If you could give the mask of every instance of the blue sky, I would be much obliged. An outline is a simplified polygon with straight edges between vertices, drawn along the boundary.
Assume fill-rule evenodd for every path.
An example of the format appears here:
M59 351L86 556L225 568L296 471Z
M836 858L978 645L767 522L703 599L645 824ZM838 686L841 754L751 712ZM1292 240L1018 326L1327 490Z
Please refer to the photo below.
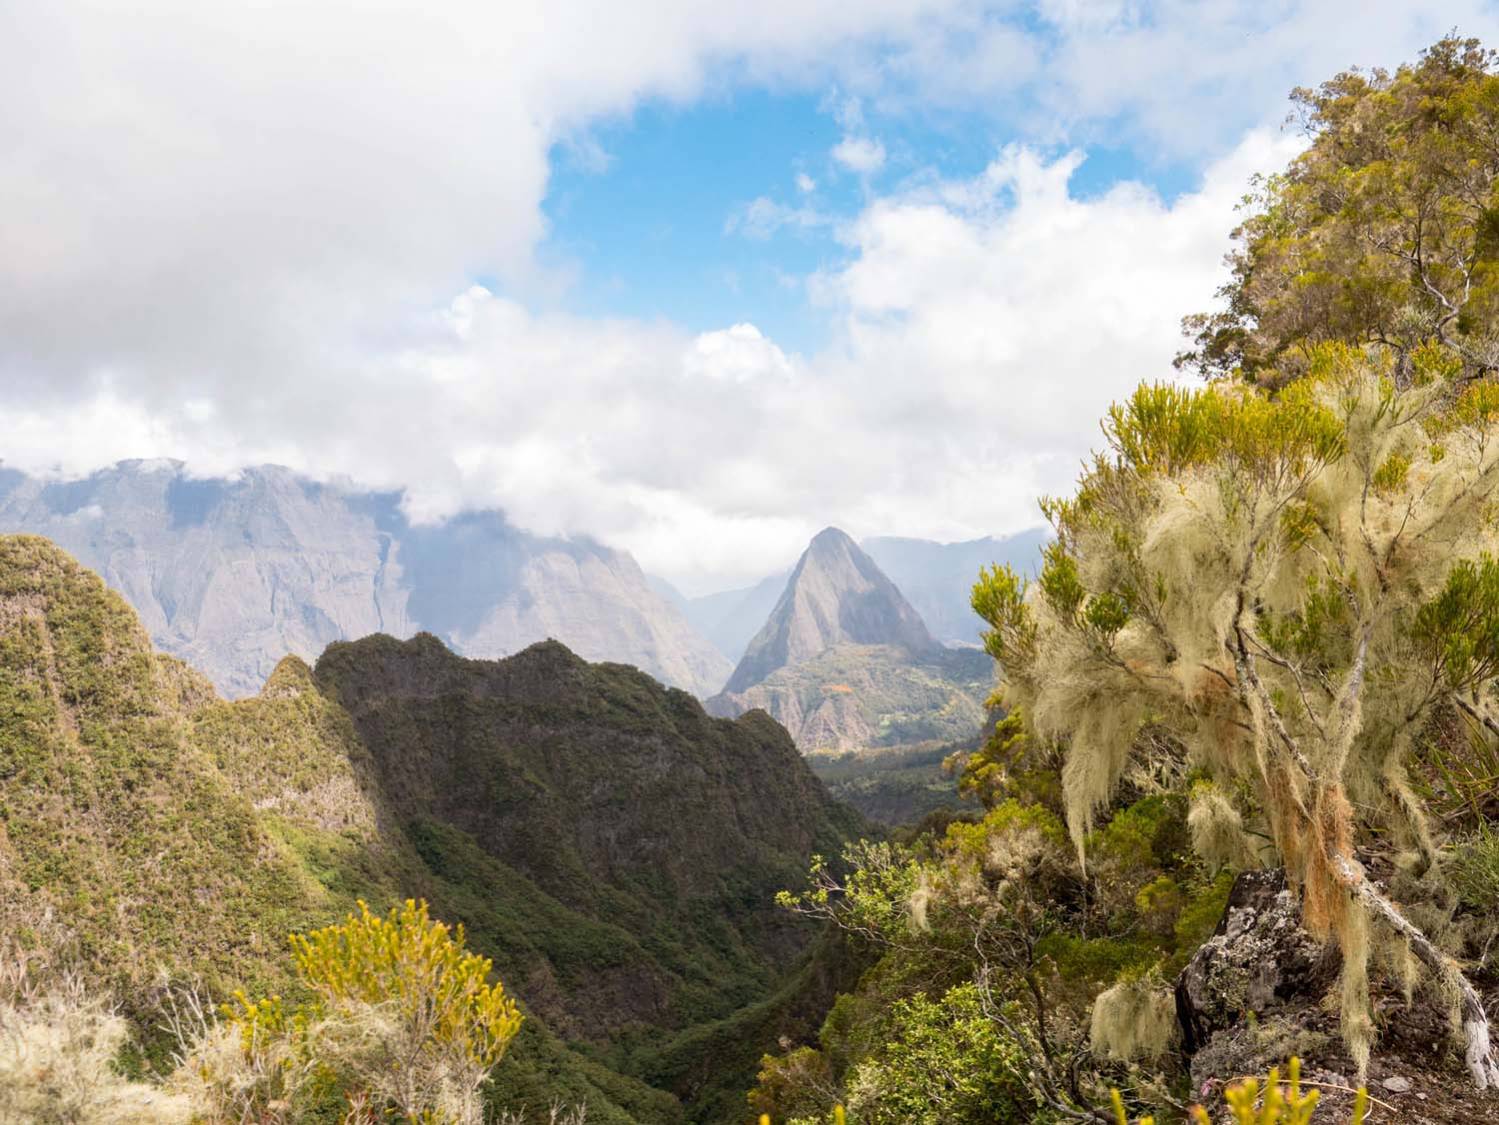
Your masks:
M1253 174L1282 169L1303 141L1282 129L1289 91L1353 65L1396 66L1454 27L1499 44L1494 0L1012 0L544 0L384 0L352 10L344 0L249 6L145 0L127 6L59 0L8 9L0 63L0 462L64 480L123 458L175 457L206 478L264 462L403 493L413 520L493 507L537 533L596 536L692 593L745 583L786 565L820 527L951 540L1018 531L1038 523L1037 496L1069 490L1104 410L1143 379L1172 379L1182 317L1212 303L1238 202Z
M832 87L820 93L775 91L750 87L723 91L690 105L658 99L554 146L544 207L549 234L539 251L544 261L569 272L563 306L582 315L669 319L695 333L749 320L790 350L808 352L826 345L831 322L808 298L805 279L816 271L836 269L854 252L837 238L838 223L853 218L870 199L906 183L977 176L1007 143L1033 141L1032 135L1009 114L935 107L886 114ZM1079 146L1087 157L1071 180L1075 195L1086 200L1124 179L1144 183L1168 200L1196 186L1205 154L1189 160L1157 149L1114 144L1091 128ZM843 136L848 103L858 106L861 134L878 138L888 154L880 169L866 175L843 166L830 155ZM759 234L746 230L744 211L757 199L817 213L826 222ZM1039 144L1038 149L1060 155L1070 145Z

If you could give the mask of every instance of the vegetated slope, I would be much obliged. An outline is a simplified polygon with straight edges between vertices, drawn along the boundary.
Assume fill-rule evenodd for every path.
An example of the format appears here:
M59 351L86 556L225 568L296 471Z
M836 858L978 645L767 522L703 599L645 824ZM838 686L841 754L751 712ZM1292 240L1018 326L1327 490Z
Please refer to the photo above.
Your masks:
M893 827L916 825L930 814L946 809L951 813L975 811L979 805L973 797L959 794L957 773L945 765L954 753L971 753L982 739L975 736L956 743L925 744L873 754L850 752L841 755L817 754L807 760L834 798L850 806L873 823Z
M587 994L572 993L561 980L558 1008L570 1031L602 1042L627 1025L681 1026L723 1014L761 995L802 949L807 933L773 907L773 893L796 879L805 856L834 851L858 828L857 818L831 801L781 729L760 713L732 722L710 718L688 693L664 688L630 667L588 664L553 641L500 662L458 658L430 635L403 642L380 636L332 646L316 666L316 681L345 707L374 762L381 790L440 869L443 833L463 832L480 854L473 859L510 868L564 908L596 921Z
M815 537L801 558L769 619L750 645L725 690L707 703L713 713L731 715L762 708L785 726L803 752L841 752L964 740L980 728L993 677L992 661L976 649L946 649L935 641L899 589L847 535L831 527Z
M971 610L971 591L982 567L1008 564L1018 573L1032 576L1039 571L1042 547L1052 538L1049 529L1036 528L1003 538L988 537L968 541L944 543L920 539L887 536L864 539L860 546L898 587L922 617L936 638L943 642L977 645L985 623Z
M429 898L438 916L463 923L534 1017L496 1076L496 1105L587 1101L590 1121L675 1121L684 1115L680 1100L622 1072L648 1070L659 1082L703 1071L690 1047L695 1029L768 1004L812 936L774 911L769 900L814 850L836 853L857 819L831 802L780 730L762 716L710 721L692 699L624 666L590 666L555 643L494 664L459 659L427 635L404 644L385 637L336 647L314 672L295 657L282 661L258 697L226 703L180 662L154 652L134 613L96 577L41 538L0 538L0 843L0 938L40 941L58 924L71 933L74 954L97 985L113 989L144 1030L154 1026L155 976L202 981L221 995L239 983L261 992L290 988L285 934L333 921L363 896L377 906L411 894ZM769 1018L718 1074L741 1091L777 1030ZM589 1044L582 1055L558 1036Z
M715 698L714 707L730 703L735 710L764 709L789 730L804 753L836 753L965 740L978 731L985 718L984 700L993 687L993 661L981 650L935 648L918 657L893 645L837 645L795 665L780 669L742 692Z
M499 512L469 513L437 526L413 526L400 509L400 496L316 483L275 465L248 469L232 479L193 479L177 461L128 461L73 482L46 482L0 468L0 531L45 534L96 570L134 606L159 646L197 667L231 698L252 695L288 652L312 660L330 642L381 632L402 636L429 630L475 656L502 656L553 636L587 658L627 661L677 686L706 695L720 686L731 665L668 601L653 591L631 557L588 540L537 537L512 527Z

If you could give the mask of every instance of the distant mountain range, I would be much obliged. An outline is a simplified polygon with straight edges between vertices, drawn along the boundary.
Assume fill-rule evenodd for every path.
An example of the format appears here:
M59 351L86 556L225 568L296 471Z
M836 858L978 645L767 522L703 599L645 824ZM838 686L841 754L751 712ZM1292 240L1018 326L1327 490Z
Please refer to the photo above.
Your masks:
M133 460L73 482L46 482L0 468L0 531L45 535L97 571L133 605L158 645L204 672L226 696L241 697L257 692L283 655L313 659L330 643L383 631L402 638L423 630L433 632L466 656L499 657L551 637L588 659L631 663L666 683L705 697L720 688L733 664L650 585L632 556L586 539L542 538L517 529L496 512L465 514L436 527L414 526L402 515L397 494L364 492L316 483L272 465L246 470L233 479L195 480L177 462Z
M681 594L663 580L653 579L653 585L678 606L687 618L732 664L742 656L748 643L763 626L783 591L789 571L779 571L750 586L689 598Z
M752 586L689 599L644 572L630 555L585 538L541 537L516 528L499 511L469 512L437 525L413 525L402 512L400 495L314 482L285 468L262 465L226 479L195 479L179 462L125 461L77 481L46 481L0 467L0 531L45 535L97 571L132 604L160 648L189 662L232 699L255 694L285 654L313 660L328 644L381 632L403 638L429 631L467 657L505 657L547 637L559 640L585 659L627 663L701 698L744 695L759 685L782 701L771 709L811 736L811 715L831 713L801 691L817 660L831 677L851 668L850 646L882 651L867 653L865 695L900 697L952 678L971 683L970 669L954 673L943 645L975 643L980 625L966 601L980 566L1002 560L1033 571L1043 533L951 544L878 537L860 546L833 529L820 535L795 571L773 574ZM854 721L848 715L815 737L841 746L870 737L889 738L889 719Z
M929 540L895 537L876 537L862 540L862 548L903 593L938 640L948 644L978 645L983 623L970 606L971 591L982 567L1006 563L1027 577L1038 573L1042 549L1052 536L1046 528L1036 528L1003 538L990 537L946 544Z
M1050 540L1050 531L1039 527L1007 537L990 537L951 543L905 537L871 537L858 544L915 608L934 637L944 644L977 645L983 624L970 607L971 590L982 567L1004 563L1031 577L1039 570L1041 548ZM790 572L779 571L750 586L688 599L662 580L651 579L656 589L679 607L689 621L729 659L737 662L777 604Z

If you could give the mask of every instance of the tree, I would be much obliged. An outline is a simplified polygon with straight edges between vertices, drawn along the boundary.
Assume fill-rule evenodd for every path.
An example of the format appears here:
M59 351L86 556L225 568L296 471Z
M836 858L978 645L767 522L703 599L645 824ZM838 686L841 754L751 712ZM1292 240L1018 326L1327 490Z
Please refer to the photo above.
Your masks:
M1250 213L1234 234L1238 246L1228 257L1233 276L1221 291L1223 309L1186 318L1184 327L1196 344L1176 361L1210 376L1238 376L1267 387L1281 386L1305 372L1318 343L1332 340L1375 345L1394 354L1397 379L1408 375L1410 358L1421 345L1439 341L1461 358L1469 378L1499 370L1499 339L1494 330L1499 303L1499 81L1493 70L1496 56L1471 39L1446 38L1394 73L1349 70L1316 89L1296 89L1291 98L1312 143L1282 174L1259 180L1244 204Z
M1405 770L1414 741L1439 707L1460 706L1496 729L1493 690L1499 667L1499 571L1495 500L1499 476L1499 384L1465 381L1466 358L1454 349L1430 343L1411 349L1403 376L1392 353L1327 343L1308 349L1304 376L1272 399L1248 387L1222 381L1199 391L1147 385L1108 413L1106 451L1092 460L1074 497L1042 504L1058 535L1032 588L1006 567L985 572L974 591L974 608L990 625L985 644L1003 668L1005 704L1022 709L1030 739L1062 747L1061 780L1069 832L1080 853L1097 812L1109 802L1133 758L1176 754L1207 778L1193 787L1195 839L1236 840L1243 855L1279 859L1302 893L1306 925L1343 948L1343 1035L1362 1069L1372 1041L1367 974L1370 923L1387 928L1458 998L1469 1069L1478 1088L1499 1087L1499 1071L1482 1002L1462 972L1365 873L1355 844L1379 832L1436 857L1435 839Z

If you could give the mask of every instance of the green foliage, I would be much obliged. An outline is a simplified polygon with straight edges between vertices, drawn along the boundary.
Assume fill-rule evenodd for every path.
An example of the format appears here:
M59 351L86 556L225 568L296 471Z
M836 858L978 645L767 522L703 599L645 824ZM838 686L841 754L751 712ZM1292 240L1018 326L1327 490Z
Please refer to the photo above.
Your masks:
M893 1004L888 1039L855 1068L849 1081L848 1111L853 1120L868 1125L958 1125L962 1123L1023 1120L1033 1108L1023 1077L1024 1061L1016 1045L1003 1037L994 1022L985 1015L978 991L970 984L949 990L935 1001L920 993Z
M1437 675L1455 692L1492 680L1499 671L1499 562L1486 553L1475 559L1456 559L1439 594L1418 607L1410 636Z
M499 981L489 984L492 962L466 949L462 924L453 932L445 924L429 919L427 903L408 899L403 907L393 907L386 918L375 917L361 901L358 915L306 935L292 935L294 960L302 980L327 1010L348 1004L391 1005L394 1017L418 1034L419 1050L456 1055L487 1071L499 1061L521 1024L520 1012Z
M290 938L299 979L311 998L292 1011L276 996L251 1001L242 991L223 1013L242 1053L236 1064L224 1065L206 1052L189 1064L220 1102L232 1102L243 1092L247 1073L261 1086L261 1096L235 1108L253 1114L273 1114L278 1101L304 1107L327 1100L330 1094L367 1112L423 1123L464 1123L479 1120L478 1091L519 1030L523 1017L498 981L490 983L491 962L467 950L461 925L455 932L428 916L427 904L409 900L383 918L371 914L364 903L342 923Z
M1499 831L1485 825L1474 835L1456 842L1450 854L1449 872L1454 886L1463 901L1481 917L1493 918L1499 911Z
M1196 346L1177 360L1211 377L1235 375L1268 386L1280 386L1307 373L1316 344L1331 340L1373 345L1392 354L1402 383L1493 370L1493 329L1499 304L1499 230L1493 143L1499 132L1499 78L1494 77L1494 58L1475 40L1450 37L1435 44L1415 63L1395 72L1348 70L1314 90L1296 90L1293 99L1312 142L1284 174L1258 181L1235 237L1231 279L1221 292L1224 310L1186 319Z
M959 783L947 765L954 755L964 753L950 743L934 746L921 746L864 753L851 751L838 755L809 755L808 763L834 799L852 807L873 823L893 827L916 824L930 814L964 814L978 803L959 789Z

